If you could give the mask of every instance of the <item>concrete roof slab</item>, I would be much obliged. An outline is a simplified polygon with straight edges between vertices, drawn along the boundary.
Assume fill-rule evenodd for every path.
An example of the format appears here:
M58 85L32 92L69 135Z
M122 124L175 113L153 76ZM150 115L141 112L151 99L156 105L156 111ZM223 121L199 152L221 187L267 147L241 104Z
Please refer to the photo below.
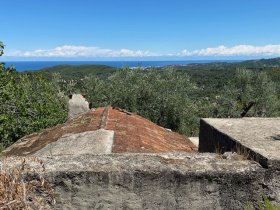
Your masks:
M222 135L226 136L230 139L241 145L246 148L261 156L267 160L268 167L272 164L276 164L280 166L280 118L252 118L220 119L209 118L205 119L202 119L202 123L206 124L210 127L215 130ZM202 141L207 141L206 135L213 135L201 130L200 147L202 148L204 143L206 143ZM217 134L215 134L217 141L221 141L224 139ZM204 132L204 134L201 133ZM214 133L213 136L214 139Z
M114 131L104 130L105 129L100 129L95 131L90 131L74 134L67 134L58 139L57 141L49 143L47 146L41 149L34 154L34 156L44 157L48 157L66 155L72 155L77 156L75 155L90 154L107 154L111 153L112 149L114 135Z

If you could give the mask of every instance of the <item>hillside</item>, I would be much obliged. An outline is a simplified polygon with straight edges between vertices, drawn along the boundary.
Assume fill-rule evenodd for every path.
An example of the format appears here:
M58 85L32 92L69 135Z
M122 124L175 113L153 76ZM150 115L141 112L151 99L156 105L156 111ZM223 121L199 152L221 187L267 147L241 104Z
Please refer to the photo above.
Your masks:
M276 68L280 67L280 58L273 58L271 59L264 59L254 60L250 60L235 62L221 62L201 63L194 63L184 66L176 66L176 69L183 70L227 70L239 68L256 69L261 70L259 69L270 68Z
M205 90L202 92L194 93L193 97L204 96L216 95L224 85L228 83L235 73L236 69L240 68L244 68L249 69L255 71L266 71L269 77L277 84L279 84L280 78L280 58L273 58L271 59L249 60L245 61L235 62L227 62L197 63L181 66L172 66L158 67L154 68L161 72L171 68L178 72L187 73L190 77L192 82L196 83L198 86L203 88ZM107 78L119 69L114 67L103 65L59 65L54 67L45 68L39 71L33 71L28 73L37 73L45 75L47 78L51 78L53 73L59 73L63 79L67 80L74 80L78 81L86 76L93 75L98 76L98 78L107 80Z
M273 58L271 59L267 59L251 60L236 62L223 62L201 63L194 63L182 66L173 66L157 67L157 69L164 70L171 67L175 70L179 71L183 71L187 73L195 78L196 82L200 83L199 79L203 80L207 80L210 78L204 78L209 76L209 77L220 80L224 77L227 77L228 73L232 73L234 71L238 68L244 68L254 70L265 70L270 72L273 76L273 77L278 75L280 66L280 58ZM118 68L113 67L105 65L59 65L42 69L38 72L49 75L55 73L60 73L63 78L68 79L75 79L82 78L89 75L96 75L102 78L106 78L110 75L118 70Z
M117 70L117 68L104 65L57 65L59 66L55 66L46 68L40 70L40 73L44 73L48 75L51 74L55 73L59 73L63 78L68 79L72 79L83 78L84 76L91 75L95 75L107 77L109 75L113 73Z
M174 66L173 68L178 71L184 72L191 76L191 80L201 87L205 87L203 95L208 95L214 94L222 88L226 84L228 83L235 73L236 69L240 68L241 69L245 68L257 72L266 72L270 79L276 83L276 85L280 83L280 58L274 58L270 59L250 60L238 62L218 62L199 64L190 64L186 66ZM277 88L279 89L279 84Z
M276 58L268 59L250 60L242 62L240 62L240 64L248 68L265 68L270 67L268 68L277 67L275 68L280 67L280 57Z

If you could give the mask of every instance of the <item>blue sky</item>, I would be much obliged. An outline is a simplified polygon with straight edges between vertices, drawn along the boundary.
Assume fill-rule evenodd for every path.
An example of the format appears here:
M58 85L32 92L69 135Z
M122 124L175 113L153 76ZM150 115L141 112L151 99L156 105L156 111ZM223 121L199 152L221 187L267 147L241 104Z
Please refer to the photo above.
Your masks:
M280 56L280 15L279 11L280 5L280 0L136 0L1 0L1 22L0 39L6 46L4 60L61 60L65 59L88 60L145 59L179 59L183 60L194 59L225 59L263 57L275 57Z

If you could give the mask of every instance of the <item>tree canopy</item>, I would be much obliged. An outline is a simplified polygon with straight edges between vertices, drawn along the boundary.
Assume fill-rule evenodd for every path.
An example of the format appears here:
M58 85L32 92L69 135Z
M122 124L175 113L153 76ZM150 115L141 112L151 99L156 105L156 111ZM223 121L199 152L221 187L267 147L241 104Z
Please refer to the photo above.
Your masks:
M65 98L62 94L58 94L59 92L58 87L54 85L49 81L40 76L36 75L31 76L26 74L16 72L15 68L7 68L2 63L0 73L0 147L3 148L8 146L23 136L57 124L63 122L67 116L67 104ZM1 55L3 54L4 45L0 41Z

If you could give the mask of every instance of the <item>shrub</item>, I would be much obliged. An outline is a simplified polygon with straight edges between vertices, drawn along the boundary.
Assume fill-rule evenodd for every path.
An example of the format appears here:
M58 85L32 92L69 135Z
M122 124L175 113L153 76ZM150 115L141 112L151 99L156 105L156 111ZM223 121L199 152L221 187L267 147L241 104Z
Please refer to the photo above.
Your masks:
M0 70L0 147L4 148L10 145L23 136L57 124L63 122L67 117L67 102L64 97L53 83L42 78L42 76L38 75L27 76L26 74L17 72L14 68L6 68L3 64Z

